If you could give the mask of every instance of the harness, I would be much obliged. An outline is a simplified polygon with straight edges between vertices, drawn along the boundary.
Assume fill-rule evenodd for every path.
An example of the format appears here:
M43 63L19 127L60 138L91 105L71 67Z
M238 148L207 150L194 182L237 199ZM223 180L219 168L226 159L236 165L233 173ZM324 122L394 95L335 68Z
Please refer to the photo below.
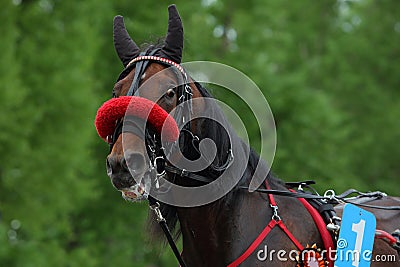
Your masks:
M234 262L230 263L227 267L234 267L238 266L246 260L257 248L273 229L277 226L281 229L297 248L299 251L303 251L304 249L303 245L298 241L285 225L281 218L278 214L278 206L276 202L273 194L268 194L269 203L273 211L273 214L271 220L259 235L242 255L237 258ZM325 249L333 249L334 245L331 237L326 228L325 224L322 220L318 213L305 199L299 197L299 200L311 215L322 237ZM267 190L271 190L271 189L266 179L265 186ZM333 267L333 262L331 259L328 264L329 267Z
M279 227L301 252L304 248L287 228L278 213L278 206L273 195L297 197L313 218L321 235L326 250L335 248L333 241L337 237L340 221L333 209L333 205L342 202L348 202L345 197L353 193L366 194L353 190L337 196L332 192L321 196L316 193L304 192L303 187L308 187L313 181L307 181L296 183L286 183L289 188L297 187L296 191L292 189L288 191L272 190L266 180L264 189L260 188L255 191L268 194L269 203L273 213L271 220L249 247L234 261L227 266L230 267L238 266L248 258L275 227ZM135 67L134 78L126 96L134 96L138 91L142 77L150 62L157 62L170 67L176 72L178 79L182 80L177 89L177 109L173 117L181 130L181 134L179 138L179 147L189 144L198 152L199 137L192 133L190 124L192 111L192 92L189 82L189 78L182 66L168 59L154 56L159 49L154 49L150 47L147 51L143 52L137 57L130 61L126 68L121 73L118 80L123 78ZM114 133L107 138L111 151L119 135L125 131L133 132L145 140L150 161L151 169L157 171L157 177L162 177L168 172L202 183L209 183L215 181L211 178L179 168L169 164L165 156L165 152L156 135L147 126L143 129L134 124L129 124L125 126L123 120L119 119L116 123ZM181 266L187 267L177 248L160 209L160 203L152 197L148 195L149 207L155 214L157 220L165 234L170 246ZM220 166L210 165L211 170L222 172L229 168L235 159L231 148L225 162ZM387 239L393 244L399 246L399 242L395 242L392 236L382 231L377 237ZM328 259L327 267L333 266L333 259ZM398 206L379 208L400 210ZM367 204L359 203L360 206L375 207ZM249 189L239 185L238 189ZM195 83L198 88L201 84Z

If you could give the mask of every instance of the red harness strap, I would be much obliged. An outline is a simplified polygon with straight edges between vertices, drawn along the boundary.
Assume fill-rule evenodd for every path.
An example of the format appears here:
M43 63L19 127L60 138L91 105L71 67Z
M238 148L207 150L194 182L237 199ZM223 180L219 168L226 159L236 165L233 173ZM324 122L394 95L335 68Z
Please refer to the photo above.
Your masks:
M379 239L382 239L388 243L392 246L395 246L397 242L397 239L392 235L385 231L377 229L375 233L375 237Z
M293 242L299 250L303 250L303 247L294 237L286 227L282 221L282 220L276 221L278 220L272 219L270 222L264 229L261 233L243 254L233 262L226 267L234 267L238 266L250 256L260 244L266 237L273 228L277 225L282 229Z
M335 248L332 237L326 227L326 225L322 218L316 209L309 203L303 198L298 198L299 200L304 206L308 211L312 217L320 233L321 237L322 238L325 250L334 250ZM332 258L327 258L327 259L328 263L328 267L333 267L334 259ZM333 258L332 252L326 253L326 255L328 257L332 256Z
M268 194L270 205L274 210L274 214L272 219L269 223L260 234L253 242L244 253L233 262L226 267L237 267L249 257L256 249L267 236L274 227L278 225L294 244L301 252L304 248L300 243L287 228L281 219L277 214L278 207L274 198L272 194ZM299 200L305 207L312 217L320 233L326 250L334 249L334 244L331 236L328 231L324 222L317 210L310 205L305 199L299 197ZM328 266L333 267L333 259L326 259L329 261ZM269 185L266 180L265 185L267 189L270 189ZM332 253L326 253L329 255Z
M268 194L270 205L274 210L274 214L272 219L269 223L260 234L253 242L244 253L233 262L226 267L237 267L250 256L267 236L274 227L278 225L301 252L304 248L296 238L292 234L287 228L281 219L276 213L278 207L274 198L272 194ZM267 189L270 189L269 185L266 180L265 184Z

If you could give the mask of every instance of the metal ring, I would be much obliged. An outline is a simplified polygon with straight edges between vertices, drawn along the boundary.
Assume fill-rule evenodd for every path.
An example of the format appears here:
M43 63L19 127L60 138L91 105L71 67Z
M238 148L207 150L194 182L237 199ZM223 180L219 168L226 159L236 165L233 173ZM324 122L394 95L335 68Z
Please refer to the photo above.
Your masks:
M157 166L156 163L157 165L157 160L162 159L163 160L165 159L161 156L157 156L153 161L153 165L156 166Z
M324 197L327 198L329 198L331 200L335 198L336 194L334 190L330 189L328 190L324 193Z

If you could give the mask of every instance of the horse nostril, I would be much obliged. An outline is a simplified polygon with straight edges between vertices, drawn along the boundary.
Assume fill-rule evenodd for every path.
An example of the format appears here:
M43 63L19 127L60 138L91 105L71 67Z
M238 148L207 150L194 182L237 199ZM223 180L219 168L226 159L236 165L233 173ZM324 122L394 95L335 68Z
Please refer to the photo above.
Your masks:
M129 171L126 160L124 159L126 158L122 158L120 162L121 165L123 169L127 170L128 171Z
M126 155L126 161L125 163L131 172L133 172L137 174L141 174L144 170L145 164L145 159L143 155L139 153L131 153Z
M111 177L113 175L120 173L127 172L129 171L126 163L124 158L122 156L122 158L118 156L108 156L106 160L106 163L107 175Z

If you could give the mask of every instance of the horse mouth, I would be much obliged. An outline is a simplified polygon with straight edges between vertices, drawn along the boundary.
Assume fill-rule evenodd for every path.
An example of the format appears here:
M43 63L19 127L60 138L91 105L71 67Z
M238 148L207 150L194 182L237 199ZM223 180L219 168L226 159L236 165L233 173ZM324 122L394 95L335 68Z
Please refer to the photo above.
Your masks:
M133 202L138 202L146 200L148 196L148 192L146 189L145 185L141 183L139 183L127 188L125 188L118 191L120 191L122 196L126 201Z

